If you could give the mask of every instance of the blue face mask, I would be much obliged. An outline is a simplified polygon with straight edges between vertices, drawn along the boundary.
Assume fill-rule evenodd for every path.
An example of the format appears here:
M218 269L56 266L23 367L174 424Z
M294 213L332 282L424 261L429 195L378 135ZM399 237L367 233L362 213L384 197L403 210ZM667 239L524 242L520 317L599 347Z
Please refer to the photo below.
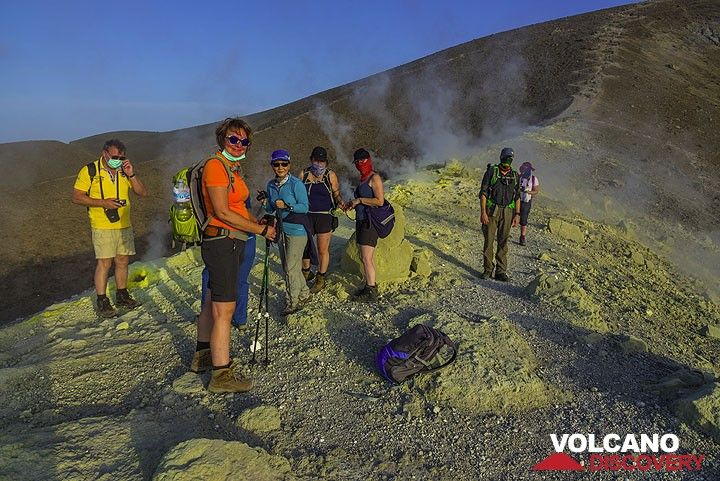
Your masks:
M321 177L324 173L327 167L323 164L319 164L313 162L310 167L310 170L314 176L319 177Z
M122 165L122 160L118 159L113 159L111 158L107 160L108 166L113 169L117 169L121 167Z
M246 155L245 153L237 157L232 155L227 152L227 150L223 150L222 153L224 157L228 160L232 162L237 162L242 160L245 159Z

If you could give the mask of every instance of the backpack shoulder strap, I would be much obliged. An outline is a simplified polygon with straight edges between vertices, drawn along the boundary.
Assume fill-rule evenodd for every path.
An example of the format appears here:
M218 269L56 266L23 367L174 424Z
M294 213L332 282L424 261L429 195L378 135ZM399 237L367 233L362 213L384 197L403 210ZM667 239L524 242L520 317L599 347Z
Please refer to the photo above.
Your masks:
M91 186L94 179L97 174L97 167L96 162L98 161L94 161L87 164L86 167L87 168L90 182ZM87 192L88 196L90 192L90 187L89 187Z
M304 168L302 172L302 181L303 183L307 183L309 176L310 172L308 168Z
M230 169L220 156L214 155L205 160L203 163L203 169L208 162L213 159L217 160L222 164L225 169L229 179L229 183L227 189L229 190L227 191L234 190L234 177Z

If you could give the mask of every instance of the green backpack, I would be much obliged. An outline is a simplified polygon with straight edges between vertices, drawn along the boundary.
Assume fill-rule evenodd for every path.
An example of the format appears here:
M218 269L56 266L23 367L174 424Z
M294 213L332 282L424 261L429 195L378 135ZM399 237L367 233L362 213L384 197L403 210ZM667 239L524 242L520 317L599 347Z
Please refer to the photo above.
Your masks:
M193 166L184 168L177 172L172 179L172 186L176 185L179 179L183 179L190 190L190 202L186 202L185 209L179 209L174 202L169 209L169 222L171 226L172 234L171 247L174 249L178 243L182 245L183 249L189 246L200 245L202 241L202 232L210 220L205 208L202 186L202 174L204 167L209 160L214 159L220 160L225 167L229 178L228 191L232 190L234 178L226 164L218 156L213 156L199 162Z
M500 175L498 165L488 164L487 168L488 170L492 169L492 175L489 183L490 187L494 186L497 182ZM519 183L519 177L517 171L512 169L513 178L515 184ZM491 209L495 202L488 198L487 197L486 204L487 209ZM515 207L515 201L513 200L507 207L514 209Z

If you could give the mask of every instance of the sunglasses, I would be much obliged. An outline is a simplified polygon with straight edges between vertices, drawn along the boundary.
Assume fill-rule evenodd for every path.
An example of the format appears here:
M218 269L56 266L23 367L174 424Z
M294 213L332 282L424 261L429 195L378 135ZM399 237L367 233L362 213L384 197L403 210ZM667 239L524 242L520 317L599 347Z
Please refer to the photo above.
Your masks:
M242 146L247 147L250 143L249 139L247 137L243 138L238 137L234 135L232 135L226 137L230 143L231 144L236 146L239 142Z
M290 162L288 161L281 161L283 162L277 161L279 162L273 162L272 166L275 168L280 167L286 167L288 166Z
M111 156L110 159L115 160L119 160L123 161L127 159L126 158L125 156L114 155L116 156Z

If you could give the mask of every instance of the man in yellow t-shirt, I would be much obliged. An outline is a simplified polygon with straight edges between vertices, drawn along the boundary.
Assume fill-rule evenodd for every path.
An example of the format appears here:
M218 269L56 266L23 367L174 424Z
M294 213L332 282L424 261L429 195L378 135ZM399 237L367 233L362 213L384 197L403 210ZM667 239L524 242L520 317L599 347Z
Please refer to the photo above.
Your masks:
M107 296L107 283L110 269L114 259L115 265L115 276L117 288L116 299L116 306L131 309L141 305L129 295L127 288L129 255L135 255L134 236L130 219L130 189L139 196L146 197L148 193L146 188L137 176L132 164L125 156L125 146L120 140L114 139L105 142L99 159L83 167L79 172L75 181L72 202L87 207L91 227L93 244L97 261L94 279L97 296L97 312L103 317L113 317L116 313Z

